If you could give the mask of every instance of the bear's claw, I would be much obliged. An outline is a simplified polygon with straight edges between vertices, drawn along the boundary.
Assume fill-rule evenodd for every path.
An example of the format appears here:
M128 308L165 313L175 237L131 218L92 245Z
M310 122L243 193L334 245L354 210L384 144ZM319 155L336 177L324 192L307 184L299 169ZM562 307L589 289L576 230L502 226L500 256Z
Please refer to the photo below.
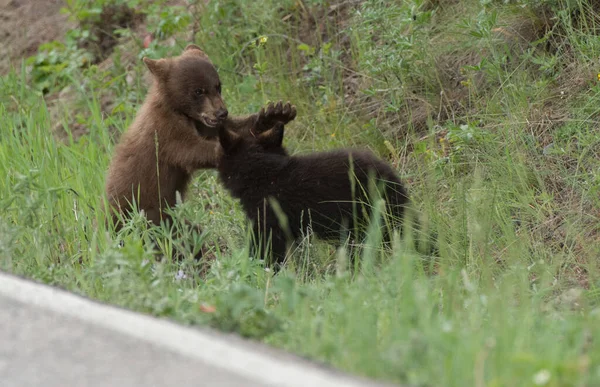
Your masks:
M284 104L281 100L275 104L269 103L265 109L265 107L261 108L258 114L258 120L256 126L256 132L263 132L272 128L279 122L285 125L286 124L295 119L297 113L296 111L296 107L289 102L289 101Z

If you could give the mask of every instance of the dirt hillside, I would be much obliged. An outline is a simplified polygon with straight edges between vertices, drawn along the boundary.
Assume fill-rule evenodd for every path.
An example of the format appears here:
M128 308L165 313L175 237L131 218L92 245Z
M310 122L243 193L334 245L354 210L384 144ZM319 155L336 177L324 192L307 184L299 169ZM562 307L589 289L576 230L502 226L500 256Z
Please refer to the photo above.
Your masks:
M5 74L12 64L16 64L22 58L34 55L39 45L62 37L68 29L73 28L74 24L69 22L66 15L60 13L60 9L64 6L64 1L60 0L0 0L0 74Z

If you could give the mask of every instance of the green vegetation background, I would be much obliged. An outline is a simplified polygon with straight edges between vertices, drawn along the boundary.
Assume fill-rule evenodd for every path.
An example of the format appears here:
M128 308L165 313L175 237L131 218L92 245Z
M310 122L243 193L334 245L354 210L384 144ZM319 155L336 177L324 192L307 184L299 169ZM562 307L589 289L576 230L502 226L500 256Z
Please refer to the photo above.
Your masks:
M394 1L370 0L228 0L222 1L66 0L64 10L76 25L62 40L49 43L0 80L0 268L112 303L190 324L207 324L322 361L352 373L418 386L600 386L600 299L598 261L600 250L600 135L597 128L600 105L600 4L591 0L416 0ZM175 212L208 228L206 235L174 241L167 230L148 229L142 218L135 218L121 235L124 247L104 227L102 196L105 173L115 142L132 120L149 86L141 58L176 55L191 41L201 46L218 66L224 85L224 98L232 115L256 111L270 100L288 99L298 106L298 119L288 126L286 142L293 154L349 146L367 147L391 161L406 182L423 222L439 236L440 258L427 261L397 240L391 253L377 248L364 249L362 270L352 276L345 267L346 253L307 239L285 270L274 276L248 257L245 219L237 203L225 193L212 171L197 174L187 202ZM157 234L165 253L177 248L187 255L183 262L156 261L143 241ZM196 265L191 257L203 244L212 263Z

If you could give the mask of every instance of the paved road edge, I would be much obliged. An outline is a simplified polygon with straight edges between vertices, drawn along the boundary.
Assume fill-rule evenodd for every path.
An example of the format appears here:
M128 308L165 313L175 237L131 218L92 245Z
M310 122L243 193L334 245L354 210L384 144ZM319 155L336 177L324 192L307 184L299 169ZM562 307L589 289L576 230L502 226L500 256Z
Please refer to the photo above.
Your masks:
M382 384L353 377L321 365L248 341L229 337L219 332L180 325L174 322L104 304L63 290L0 271L0 294L17 301L61 314L138 339L203 362L235 374L266 384L276 386L383 386Z

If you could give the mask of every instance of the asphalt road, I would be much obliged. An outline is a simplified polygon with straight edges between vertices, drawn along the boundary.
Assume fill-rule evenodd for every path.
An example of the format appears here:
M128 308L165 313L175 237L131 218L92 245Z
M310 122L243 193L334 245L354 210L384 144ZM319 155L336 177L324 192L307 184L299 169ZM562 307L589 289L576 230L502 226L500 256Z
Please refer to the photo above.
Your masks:
M186 327L164 320L101 304L70 293L9 275L0 272L0 387L129 386L310 386L376 386L381 384L351 377L318 364L259 344L210 330Z

